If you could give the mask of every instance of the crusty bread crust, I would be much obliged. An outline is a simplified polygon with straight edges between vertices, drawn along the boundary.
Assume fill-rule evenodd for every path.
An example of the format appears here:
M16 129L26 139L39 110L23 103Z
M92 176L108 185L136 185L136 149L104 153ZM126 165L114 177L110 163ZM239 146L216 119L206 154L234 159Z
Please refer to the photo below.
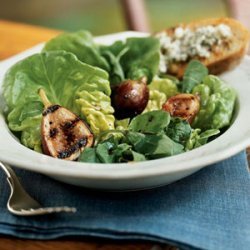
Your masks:
M209 58L204 58L198 57L192 58L185 62L179 62L171 63L168 67L167 73L172 74L178 77L178 78L182 78L183 75L188 62L192 59L196 59L200 60L203 64L207 66L210 73L213 74L219 74L231 69L238 65L243 57L246 53L248 49L249 41L249 32L241 23L234 19L230 18L215 18L211 19L207 19L186 24L181 24L176 27L191 28L189 29L194 30L200 27L210 25L214 25L225 24L229 26L232 30L233 36L229 43L218 45L212 48L211 54ZM174 28L166 29L165 32L170 36L173 34L175 27Z

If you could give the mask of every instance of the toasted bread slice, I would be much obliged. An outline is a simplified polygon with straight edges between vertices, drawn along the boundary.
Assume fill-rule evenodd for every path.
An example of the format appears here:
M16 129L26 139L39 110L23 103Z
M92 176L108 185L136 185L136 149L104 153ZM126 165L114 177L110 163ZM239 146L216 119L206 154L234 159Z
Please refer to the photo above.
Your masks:
M204 27L209 25L216 26L221 24L225 24L231 28L232 35L228 41L211 47L210 55L208 58L196 56L192 58L188 58L185 62L171 62L168 66L167 73L172 74L178 77L178 78L182 78L183 75L188 62L193 59L197 59L201 61L204 65L208 67L210 74L219 74L231 69L238 65L241 60L247 51L249 43L249 32L241 23L234 19L230 18L214 18L212 19L207 19L186 24L182 24L176 27L168 29L164 31L167 35L171 37L174 33L175 28L180 27L184 28L188 28L193 31L200 27Z

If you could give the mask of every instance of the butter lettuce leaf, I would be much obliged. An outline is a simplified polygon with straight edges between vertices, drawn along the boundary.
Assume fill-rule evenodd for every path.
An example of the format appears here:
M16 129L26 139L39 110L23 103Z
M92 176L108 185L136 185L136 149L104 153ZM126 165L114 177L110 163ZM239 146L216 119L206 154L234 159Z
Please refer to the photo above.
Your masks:
M77 32L69 33L63 33L52 39L45 44L43 51L48 51L63 50L75 54L79 60L90 65L99 67L109 72L111 84L117 84L125 79L138 79L146 75L148 82L151 82L154 76L158 73L158 69L160 57L160 47L159 40L153 37L137 38L129 38L124 42L118 41L109 46L100 46L94 43L92 35L87 31L82 30Z
M109 65L105 58L101 55L99 51L99 47L95 44L92 36L90 32L84 30L80 30L80 31L69 33L63 33L52 39L46 43L43 49L43 51L48 51L63 50L75 54L79 60L90 65L99 67L107 71L110 69Z
M163 93L157 90L150 90L149 93L149 99L146 107L143 112L144 113L162 109L162 105L166 102L166 95Z
M162 105L165 103L168 98L178 93L178 89L176 83L171 80L167 78L161 78L157 76L155 76L152 82L148 85L149 91L149 100L147 105L144 111L142 112L147 112L155 110L159 110L162 109Z
M203 131L210 129L219 129L230 125L234 109L236 98L236 94L234 90L229 86L222 82L217 76L209 75L203 79L203 83L198 85L193 89L192 93L200 95L201 102L201 106L200 110L193 123L192 122L192 127L199 128Z
M167 99L172 96L177 94L178 93L178 89L176 83L171 80L167 78L161 78L157 76L155 76L152 82L148 86L150 90L156 90L160 92L165 94L166 98Z
M6 74L3 84L3 94L6 105L6 113L8 124L11 130L21 132L21 142L26 146L39 151L41 146L40 130L40 126L42 115L43 105L38 94L39 89L42 88L46 93L48 98L52 104L58 104L64 106L84 119L89 123L92 130L96 133L106 129L114 129L114 124L113 109L111 106L109 97L111 93L107 73L99 68L85 64L78 60L76 56L71 53L60 51L54 51L33 55L19 62L10 68ZM85 102L81 101L84 96ZM94 108L95 112L89 110Z
M114 125L115 119L113 115L114 110L111 105L111 101L109 95L105 94L105 93L98 90L98 86L91 91L92 86L90 86L87 84L80 89L76 94L76 98L75 102L80 109L80 114L84 114L94 134L98 134L102 131L113 129Z

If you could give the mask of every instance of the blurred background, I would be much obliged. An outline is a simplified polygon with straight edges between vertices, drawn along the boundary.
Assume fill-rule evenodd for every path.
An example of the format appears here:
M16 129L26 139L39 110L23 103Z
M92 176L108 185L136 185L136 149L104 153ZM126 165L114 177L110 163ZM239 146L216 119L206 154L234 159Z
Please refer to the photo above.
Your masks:
M123 1L117 0L6 0L0 0L0 19L15 21L38 25L58 29L72 31L82 29L86 29L91 31L95 35L118 32L129 29L126 21ZM229 1L225 0L145 0L145 11L148 18L148 25L152 31L158 31L168 27L173 26L181 22L187 22L193 20L209 17L222 17L230 15L231 11ZM133 0L134 4L138 0Z

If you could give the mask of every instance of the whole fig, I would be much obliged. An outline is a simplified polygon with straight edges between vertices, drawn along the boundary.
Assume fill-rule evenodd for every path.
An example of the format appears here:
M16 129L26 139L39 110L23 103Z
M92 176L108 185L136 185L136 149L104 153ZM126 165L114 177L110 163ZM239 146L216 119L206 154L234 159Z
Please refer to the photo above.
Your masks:
M143 111L147 105L149 98L149 90L146 83L146 79L143 78L139 80L126 80L117 86L113 87L111 98L113 108L114 106L115 112L115 117L118 119L131 118L143 112Z

